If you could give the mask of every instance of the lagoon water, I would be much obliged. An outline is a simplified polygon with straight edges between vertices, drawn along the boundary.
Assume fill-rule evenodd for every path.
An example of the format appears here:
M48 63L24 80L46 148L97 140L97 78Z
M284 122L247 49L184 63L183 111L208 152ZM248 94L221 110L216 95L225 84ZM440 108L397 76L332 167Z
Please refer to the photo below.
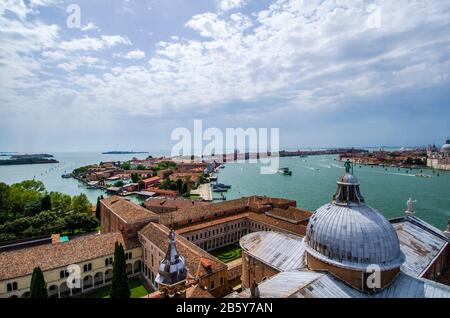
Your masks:
M225 194L227 199L232 199L257 194L296 200L298 207L313 211L324 204L330 202L332 197L336 190L336 181L344 172L343 163L337 160L338 156L313 156L305 158L294 157L288 158L280 158L280 167L289 167L293 174L292 176L285 176L279 173L266 175L260 173L261 164L253 164L240 162L227 164L219 173L219 182L232 185L232 189ZM439 171L435 173L430 169L423 169L423 174L429 174L433 178L420 178L415 176L421 170L410 170L408 174L405 169L362 166L354 166L354 173L361 185L361 190L367 204L377 209L389 218L393 218L403 216L406 209L406 201L411 197L416 201L416 215L433 225L441 229L446 229L447 223L450 218L450 172Z
M313 211L330 200L336 189L336 180L344 171L342 163L337 160L337 156L312 156L305 158L294 157L280 159L280 167L288 167L293 171L293 176L285 176L279 173L269 175L260 173L261 164L256 164L240 162L227 164L225 169L221 169L219 175L219 182L232 185L232 189L225 194L227 200L256 194L293 199L297 201L298 207ZM417 201L416 206L417 216L441 229L445 229L450 215L450 172L435 172L425 168L423 173L433 175L431 179L413 176L421 171L416 170L407 174L405 169L389 168L362 166L355 166L354 173L358 178L361 184L361 190L368 204L380 210L387 218L401 217L406 209L406 202L410 196ZM0 181L10 184L33 178L43 181L48 191L57 191L72 195L83 193L87 195L91 202L95 203L99 195L105 195L104 191L88 189L81 183L74 179L62 179L61 175L81 166L98 163L102 161L125 161L133 157L144 158L149 154L104 155L97 153L54 153L55 158L61 163L55 164L9 166L0 166ZM161 151L150 155L157 156L165 153Z

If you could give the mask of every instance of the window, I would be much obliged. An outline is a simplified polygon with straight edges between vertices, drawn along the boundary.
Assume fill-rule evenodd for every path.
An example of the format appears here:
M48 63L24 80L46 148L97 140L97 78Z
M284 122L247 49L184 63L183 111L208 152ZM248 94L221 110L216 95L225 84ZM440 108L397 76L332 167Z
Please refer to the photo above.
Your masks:
M220 285L224 285L224 279L222 276L220 279Z
M211 285L210 289L211 287L211 290L215 288L214 280L213 282L212 280L210 285Z
M92 271L92 263L87 263L89 264L84 264L83 268L84 272L87 272Z
M105 266L108 266L113 264L113 257L112 257L105 259Z
M132 252L129 252L125 253L125 259L127 260L132 259Z
M60 279L61 279L65 278L69 276L69 272L64 270L60 271Z
M17 291L16 290L18 289L18 285L17 282L11 282L13 283L8 283L7 286L7 292Z

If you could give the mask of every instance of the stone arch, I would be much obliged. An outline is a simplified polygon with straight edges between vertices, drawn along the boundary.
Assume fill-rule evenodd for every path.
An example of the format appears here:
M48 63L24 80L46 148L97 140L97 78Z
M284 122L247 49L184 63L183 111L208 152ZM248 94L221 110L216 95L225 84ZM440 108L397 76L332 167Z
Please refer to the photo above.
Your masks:
M30 292L28 292L30 291L26 292L23 294L22 294L21 298L29 298L30 296Z
M108 269L105 273L105 282L108 282L112 280L112 269Z
M70 290L67 284L67 282L65 282L61 284L59 288L60 290L60 297L66 297L70 295Z
M53 284L48 287L48 297L51 298L57 298L58 296L58 292L59 288L58 286Z
M137 260L134 264L134 272L135 274L141 272L142 264L143 263L139 260Z
M103 285L104 281L104 273L102 272L97 272L94 276L94 285L96 286Z
M132 263L127 263L126 268L127 275L129 275L133 274L133 267Z
M16 295L13 295L8 298L20 298Z
M89 289L93 287L94 286L93 283L94 282L93 279L92 275L88 275L84 277L83 280L82 285L83 283L83 290Z

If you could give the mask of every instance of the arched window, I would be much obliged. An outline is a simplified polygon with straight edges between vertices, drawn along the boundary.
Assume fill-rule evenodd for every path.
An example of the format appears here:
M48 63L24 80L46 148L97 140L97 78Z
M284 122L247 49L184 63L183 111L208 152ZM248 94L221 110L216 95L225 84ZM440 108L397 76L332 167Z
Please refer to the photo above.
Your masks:
M18 285L17 282L11 282L13 283L8 283L7 286L7 292L17 291L16 290L18 289Z

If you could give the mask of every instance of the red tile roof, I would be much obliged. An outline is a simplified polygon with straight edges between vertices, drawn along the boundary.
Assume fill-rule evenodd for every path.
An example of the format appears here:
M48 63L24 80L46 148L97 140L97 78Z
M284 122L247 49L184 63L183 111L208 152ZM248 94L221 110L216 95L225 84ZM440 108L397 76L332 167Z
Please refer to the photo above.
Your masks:
M210 275L215 272L221 271L227 269L227 265L199 247L186 239L180 235L176 235L177 251L185 258L188 274L195 278L198 278ZM154 244L161 250L165 252L168 248L168 240L169 228L163 225L154 223L150 223L139 232L142 236L150 241Z
M71 264L75 264L114 254L115 242L121 242L126 250L140 246L138 240L125 240L120 232L114 233L110 233L98 235L90 235L76 238L67 242L55 244L47 244L26 248L2 252L0 254L0 280L5 280L23 276L30 275L35 267L40 266L43 271L65 267Z
M115 214L127 223L131 223L139 221L149 220L158 220L160 217L156 214L133 202L131 202L123 198L116 196L112 196L100 201L107 207Z

